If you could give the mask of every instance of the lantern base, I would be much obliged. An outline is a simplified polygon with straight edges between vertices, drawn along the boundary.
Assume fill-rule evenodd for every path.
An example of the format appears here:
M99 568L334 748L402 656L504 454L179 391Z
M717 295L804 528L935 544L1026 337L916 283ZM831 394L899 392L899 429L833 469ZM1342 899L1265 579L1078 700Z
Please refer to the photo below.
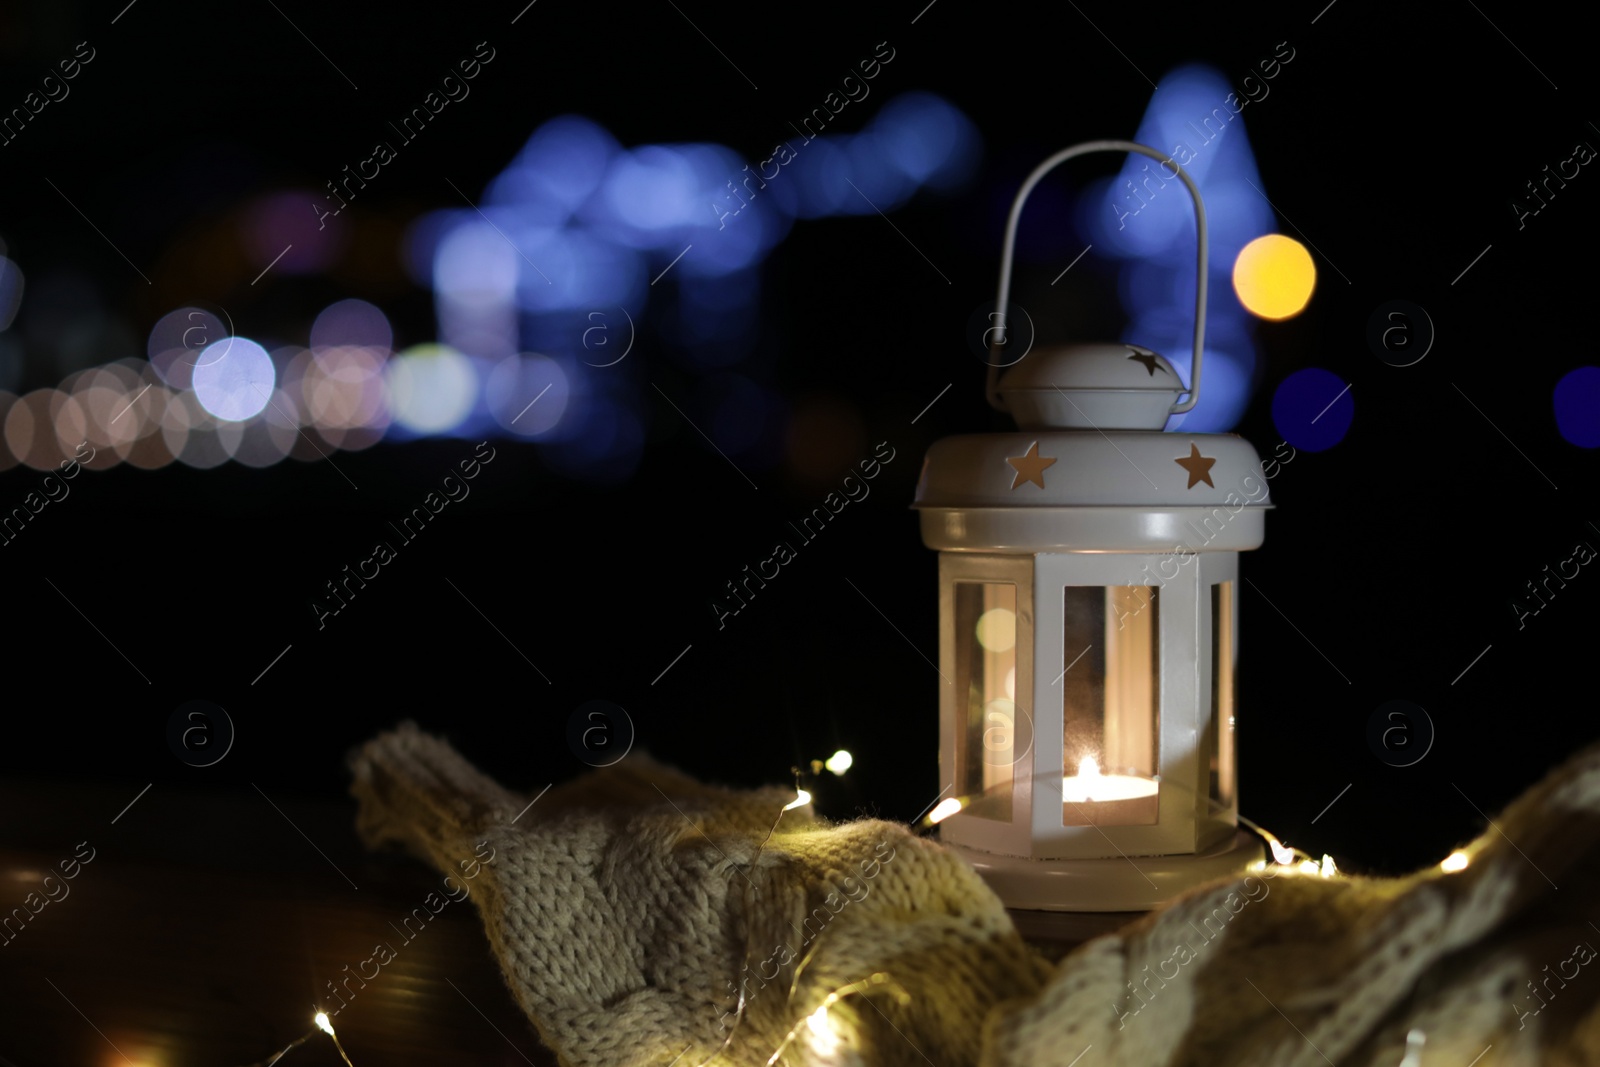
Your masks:
M1203 853L1125 858L1035 860L984 852L955 844L945 843L979 873L1009 909L1049 912L1137 912L1151 910L1202 884L1219 879L1242 877L1266 861L1261 839L1241 829L1233 837Z

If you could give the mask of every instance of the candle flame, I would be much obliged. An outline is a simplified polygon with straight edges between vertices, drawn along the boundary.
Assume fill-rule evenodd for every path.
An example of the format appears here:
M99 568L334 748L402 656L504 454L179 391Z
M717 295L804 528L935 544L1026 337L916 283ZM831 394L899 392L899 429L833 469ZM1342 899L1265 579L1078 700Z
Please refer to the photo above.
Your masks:
M1100 777L1100 770L1094 757L1089 756L1081 759L1078 768L1078 777L1086 779Z

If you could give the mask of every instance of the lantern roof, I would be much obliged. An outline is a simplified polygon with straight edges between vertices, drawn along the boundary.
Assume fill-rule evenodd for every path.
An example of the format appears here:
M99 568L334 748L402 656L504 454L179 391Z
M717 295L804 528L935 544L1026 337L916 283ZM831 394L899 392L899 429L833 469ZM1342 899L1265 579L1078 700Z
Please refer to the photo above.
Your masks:
M934 442L927 453L912 506L917 509L1031 508L1096 507L1150 509L1241 507L1263 510L1271 507L1259 456L1251 444L1238 435L1118 430L1027 430L1011 433L959 435Z
M1033 350L999 376L995 393L1002 407L1013 415L1021 429L1161 430L1185 387L1174 367L1165 357L1149 349L1130 344L1096 343L1052 346Z

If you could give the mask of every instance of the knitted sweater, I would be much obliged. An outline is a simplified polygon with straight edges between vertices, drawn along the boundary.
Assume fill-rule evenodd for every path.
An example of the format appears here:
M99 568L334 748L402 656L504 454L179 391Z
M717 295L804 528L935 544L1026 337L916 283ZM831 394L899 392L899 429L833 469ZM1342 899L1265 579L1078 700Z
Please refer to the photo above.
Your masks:
M1600 966L1591 967L1600 923L1600 745L1580 754L1519 800L1468 851L1470 866L1452 875L1433 868L1403 879L1323 878L1272 865L1255 876L1202 888L1051 965L1019 937L1000 901L961 859L902 825L874 820L828 825L803 807L785 811L792 789L737 791L704 785L638 754L528 801L482 775L444 742L406 725L369 742L351 756L360 831L370 846L396 841L450 873L484 841L496 850L474 896L508 985L548 1046L570 1067L846 1064L1008 1067L1189 1064L1443 1067L1600 1064Z

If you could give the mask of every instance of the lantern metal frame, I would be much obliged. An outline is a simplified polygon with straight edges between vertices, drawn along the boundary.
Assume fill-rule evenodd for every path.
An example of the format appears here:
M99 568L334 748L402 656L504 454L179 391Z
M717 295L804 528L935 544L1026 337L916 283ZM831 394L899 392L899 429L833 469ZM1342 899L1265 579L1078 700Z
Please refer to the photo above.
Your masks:
M939 551L940 664L947 684L941 687L940 762L960 809L940 820L940 838L974 865L1011 908L1087 912L1146 910L1206 880L1243 873L1264 860L1261 842L1238 827L1232 701L1238 650L1238 552L1261 544L1266 493L1246 504L1208 478L1198 495L1196 478L1172 482L1173 448L1191 447L1221 475L1261 472L1255 449L1236 435L1161 433L1167 415L1187 413L1198 403L1204 338L1208 244L1203 200L1192 178L1166 154L1130 141L1100 140L1067 148L1041 163L1022 184L1008 219L985 392L990 404L1017 417L1019 432L948 438L930 448L916 496L925 544ZM1077 345L1027 355L1001 370L1015 241L1023 204L1040 179L1070 158L1098 151L1136 152L1169 165L1189 190L1195 208L1198 264L1193 359L1188 387L1164 357L1132 345ZM1066 589L1144 587L1153 601L1147 707L1119 711L1124 717L1148 714L1153 753L1148 774L1123 775L1155 782L1154 816L1146 821L1069 823L1066 811L1068 709L1062 680L1068 670ZM974 706L987 718L989 704L956 666L974 655L957 618L961 583L1013 585L1016 590L1009 770L990 794L964 791L974 779ZM1063 467L1024 479L1018 462L1034 456ZM1101 678L1099 706L1086 710L1106 722L1118 713ZM1211 533L1200 546L1180 547L1197 520ZM1009 792L1010 818L995 817L996 797ZM1145 475L1140 461L1164 472L1162 485Z

